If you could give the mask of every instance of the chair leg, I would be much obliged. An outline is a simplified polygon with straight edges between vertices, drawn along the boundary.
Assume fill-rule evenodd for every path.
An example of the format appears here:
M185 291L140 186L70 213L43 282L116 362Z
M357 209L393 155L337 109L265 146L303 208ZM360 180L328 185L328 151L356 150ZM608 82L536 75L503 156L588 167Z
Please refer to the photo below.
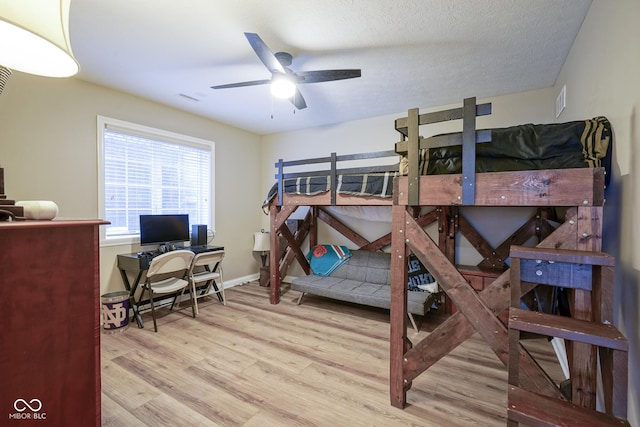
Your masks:
M180 294L175 296L171 306L170 309L171 311L175 306L177 309L181 309L180 308L181 301L180 300L183 296L185 292L186 288L184 288Z
M221 293L222 297L222 302L226 307L226 299L224 289L224 284L222 274L222 270L220 270L220 283L219 292Z
M407 313L411 323L414 328L416 332L419 332L419 328L418 328L413 316L411 313Z
M196 291L195 287L195 283L192 282L192 287L189 293L190 295L191 299L192 313L194 319L198 313L197 301L197 297L195 291Z
M209 292L212 287L211 283L213 282L213 279L206 282L206 284L207 286L203 289L201 289L199 298L200 297L204 297L207 296Z
M158 330L156 318L154 303L153 296L153 292L150 286L148 290L149 295L153 321L154 327L154 331L157 332Z
M222 283L221 285L221 292L223 301L223 305L227 306L226 305L226 298L224 289L224 285Z
M305 293L303 292L302 291L299 297L296 302L296 305L299 305L300 304Z

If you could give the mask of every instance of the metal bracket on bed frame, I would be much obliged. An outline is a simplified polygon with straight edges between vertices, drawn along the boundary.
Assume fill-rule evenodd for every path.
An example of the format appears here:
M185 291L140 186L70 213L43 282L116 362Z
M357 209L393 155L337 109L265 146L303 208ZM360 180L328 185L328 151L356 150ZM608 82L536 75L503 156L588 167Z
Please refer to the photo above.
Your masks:
M419 206L419 167L420 149L426 149L458 145L462 145L462 194L460 202L464 205L473 205L475 201L475 145L478 143L491 142L491 130L476 130L476 116L491 115L491 103L476 105L476 97L464 99L463 107L423 114L419 114L417 108L408 110L408 116L395 121L395 129L401 133L403 139L396 144L395 151L399 154L406 154L409 163L408 168L409 173L408 206ZM419 135L419 125L430 124L458 119L463 119L463 132L440 135L424 138Z

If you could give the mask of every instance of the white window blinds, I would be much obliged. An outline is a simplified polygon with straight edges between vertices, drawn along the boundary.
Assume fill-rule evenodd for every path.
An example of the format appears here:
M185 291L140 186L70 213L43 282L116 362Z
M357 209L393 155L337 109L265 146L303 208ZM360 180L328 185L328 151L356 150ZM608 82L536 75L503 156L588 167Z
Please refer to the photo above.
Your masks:
M130 128L106 123L102 129L103 148L102 161L103 165L104 218L111 223L105 227L105 235L106 239L139 235L139 214L188 214L190 224L206 224L212 229L212 145L194 143L188 136L181 140L179 135L163 133L151 134L148 129Z

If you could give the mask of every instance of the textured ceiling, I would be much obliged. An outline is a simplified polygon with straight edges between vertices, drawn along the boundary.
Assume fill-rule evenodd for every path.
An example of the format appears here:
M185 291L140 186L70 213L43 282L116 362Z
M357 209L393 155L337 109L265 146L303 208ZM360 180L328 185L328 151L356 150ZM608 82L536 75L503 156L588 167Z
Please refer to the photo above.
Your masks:
M386 0L366 1L344 0L115 0L72 0L70 25L72 48L81 68L78 78L129 93L260 134L268 134L401 112L414 107L422 108L460 102L465 96L483 98L553 86L592 0ZM299 86L309 108L296 111L288 100L273 100L266 85L213 91L210 86L249 80L268 79L270 74L254 53L243 32L257 32L273 52L286 51L294 56L291 68L295 71L341 68L361 68L362 78L310 84Z

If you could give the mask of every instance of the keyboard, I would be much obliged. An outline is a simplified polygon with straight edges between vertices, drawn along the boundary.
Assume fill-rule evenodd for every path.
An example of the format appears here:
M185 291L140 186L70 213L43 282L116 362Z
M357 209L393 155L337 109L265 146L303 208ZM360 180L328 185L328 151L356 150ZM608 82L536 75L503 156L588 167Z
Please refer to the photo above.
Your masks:
M201 245L203 246L194 246L186 247L185 249L191 250L193 252L197 254L199 253L212 251L215 250L211 247L206 245Z

